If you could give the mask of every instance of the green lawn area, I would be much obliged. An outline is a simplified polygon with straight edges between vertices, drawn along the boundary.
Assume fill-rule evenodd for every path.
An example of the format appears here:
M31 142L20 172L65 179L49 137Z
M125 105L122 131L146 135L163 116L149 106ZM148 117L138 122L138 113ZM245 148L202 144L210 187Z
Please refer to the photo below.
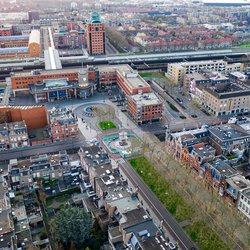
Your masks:
M197 244L202 250L218 249L222 250L226 249L230 249L208 225L204 221L200 220L197 221L197 216L192 206L187 203L175 190L165 179L149 162L144 156L128 160L131 165L137 172L165 206L172 215L180 222L186 220L193 221L195 222L185 227L184 229L189 235Z
M173 104L168 102L169 105L172 110L176 112L180 112L179 111Z
M147 78L151 77L154 75L151 73L142 73L138 75L142 76L140 77Z
M115 124L113 122L109 121L103 121L99 123L98 126L103 130L113 129L116 128Z
M237 47L244 48L250 48L250 42L245 42L240 45Z
M229 160L235 159L238 158L237 155L225 155L225 157Z

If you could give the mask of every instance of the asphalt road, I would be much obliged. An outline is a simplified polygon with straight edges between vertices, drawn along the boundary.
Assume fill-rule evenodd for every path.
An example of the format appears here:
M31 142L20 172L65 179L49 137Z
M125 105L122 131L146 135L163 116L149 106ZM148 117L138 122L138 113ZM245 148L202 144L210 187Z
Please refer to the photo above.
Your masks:
M129 163L123 160L120 160L120 166L125 174L130 180L133 185L138 187L138 192L153 211L160 221L163 221L163 226L169 231L171 235L178 243L180 248L182 249L191 250L198 249L185 233L178 223L173 217L166 209L155 195L149 188L136 172L130 165Z

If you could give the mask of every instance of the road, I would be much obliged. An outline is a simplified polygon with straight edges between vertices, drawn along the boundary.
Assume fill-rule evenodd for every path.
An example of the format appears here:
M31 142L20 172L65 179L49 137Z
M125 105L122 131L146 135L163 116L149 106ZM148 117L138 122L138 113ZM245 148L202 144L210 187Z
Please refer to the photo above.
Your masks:
M122 159L117 162L121 164L119 165L124 173L135 187L138 187L138 192L142 197L144 200L150 207L158 218L163 221L163 226L169 231L172 236L178 243L181 249L197 249L197 248L194 244L188 237L178 223L173 217L166 209L155 195L149 188L136 172L130 165L130 164Z

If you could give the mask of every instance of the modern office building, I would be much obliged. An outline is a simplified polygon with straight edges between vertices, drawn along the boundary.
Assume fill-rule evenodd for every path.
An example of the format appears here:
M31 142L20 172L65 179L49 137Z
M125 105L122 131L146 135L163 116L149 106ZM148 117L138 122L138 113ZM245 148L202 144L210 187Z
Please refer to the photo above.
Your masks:
M105 37L105 25L101 19L98 13L94 12L91 17L91 19L87 22L86 27L86 32L87 48L90 55L102 55L106 53L106 47L105 42L106 44Z
M127 104L128 114L130 114L132 118L135 122L136 124L141 125L146 123L150 123L151 124L154 122L158 122L162 120L162 116L163 106L162 102L159 99L153 92L148 92L150 93L144 93L133 95L129 95L127 98Z

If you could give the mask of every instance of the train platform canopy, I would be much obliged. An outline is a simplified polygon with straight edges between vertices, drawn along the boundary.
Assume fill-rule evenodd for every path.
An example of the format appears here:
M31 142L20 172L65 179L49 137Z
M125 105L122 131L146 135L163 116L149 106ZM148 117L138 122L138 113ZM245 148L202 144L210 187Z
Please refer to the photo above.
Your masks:
M59 53L58 50L54 49L51 47L49 47L47 51L46 49L44 52L45 64L45 70L53 70L62 69L62 66L61 61L59 57Z
M28 47L14 47L12 48L0 48L0 54L7 54L22 53L28 53Z
M29 36L22 36L18 35L16 36L0 36L0 42L5 41L12 41L25 40L29 40Z

